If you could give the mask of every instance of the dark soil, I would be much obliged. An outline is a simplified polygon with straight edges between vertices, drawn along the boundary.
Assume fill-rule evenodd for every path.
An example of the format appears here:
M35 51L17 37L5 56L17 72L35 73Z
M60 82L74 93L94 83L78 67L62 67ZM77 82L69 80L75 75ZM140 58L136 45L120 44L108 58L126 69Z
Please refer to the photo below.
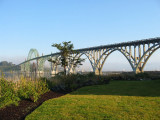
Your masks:
M0 120L24 120L26 116L36 109L39 106L45 101L49 99L56 98L61 96L65 94L61 93L58 93L51 91L48 92L42 95L41 96L38 100L37 102L34 102L30 100L24 100L20 101L18 106L13 105L5 107L6 108L0 109Z

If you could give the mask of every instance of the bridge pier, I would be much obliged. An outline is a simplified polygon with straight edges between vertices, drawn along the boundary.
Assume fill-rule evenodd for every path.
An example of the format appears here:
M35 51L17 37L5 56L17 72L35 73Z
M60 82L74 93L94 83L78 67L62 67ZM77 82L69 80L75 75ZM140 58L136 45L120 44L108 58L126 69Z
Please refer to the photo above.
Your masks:
M137 68L133 69L133 72L136 74L141 73L145 72L144 71L138 68L136 69Z
M30 71L26 71L25 74L26 77L30 77Z
M75 68L73 67L72 66L69 70L70 75L71 74L75 74L76 72L75 73Z
M94 71L95 75L102 75L102 70L97 69Z
M51 73L51 77L54 77L56 75L56 71L52 70Z
M58 69L54 70L52 70L51 73L51 77L54 77L57 73L58 75Z
M54 77L57 73L58 75L58 69L56 64L52 64L51 62L51 77Z
M43 77L44 75L44 71L37 71L37 77Z

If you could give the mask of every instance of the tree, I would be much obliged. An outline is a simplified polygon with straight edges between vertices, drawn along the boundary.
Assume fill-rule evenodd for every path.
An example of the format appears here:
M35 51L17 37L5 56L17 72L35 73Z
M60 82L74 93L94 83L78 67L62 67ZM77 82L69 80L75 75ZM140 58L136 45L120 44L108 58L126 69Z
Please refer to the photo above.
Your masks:
M78 54L78 52L72 49L74 49L73 43L72 45L70 40L69 42L61 42L64 44L59 43L61 44L53 44L52 46L57 48L60 52L60 57L61 65L64 69L64 73L66 76L66 72L67 66L74 67L76 67L78 65L83 65L80 63L84 61L84 59L78 58L73 57L72 55L74 54ZM52 60L50 59L49 61L55 63L53 64L58 64L60 63L56 60Z
M0 63L0 71L6 72L9 71L13 70L17 71L20 70L20 66L18 65L13 64L12 62L2 61Z

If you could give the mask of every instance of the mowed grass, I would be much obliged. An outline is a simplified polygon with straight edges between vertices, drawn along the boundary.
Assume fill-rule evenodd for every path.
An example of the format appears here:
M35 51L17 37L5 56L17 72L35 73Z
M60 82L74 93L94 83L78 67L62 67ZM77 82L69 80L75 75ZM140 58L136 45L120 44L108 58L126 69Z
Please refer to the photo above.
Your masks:
M158 81L111 81L110 84L103 85L99 85L84 87L76 91L56 99L51 99L45 102L39 107L29 115L26 118L26 120L82 120L160 120L160 80L156 80Z

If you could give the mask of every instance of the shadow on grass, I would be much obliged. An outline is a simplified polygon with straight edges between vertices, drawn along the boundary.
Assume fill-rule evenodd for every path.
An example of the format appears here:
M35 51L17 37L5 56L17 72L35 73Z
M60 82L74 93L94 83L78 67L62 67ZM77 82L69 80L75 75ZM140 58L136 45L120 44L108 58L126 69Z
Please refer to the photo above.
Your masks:
M156 80L152 81L112 81L108 84L102 85L96 85L83 87L73 92L72 92L68 94L75 95L111 95L128 96L139 96L156 97L160 97L160 80Z

